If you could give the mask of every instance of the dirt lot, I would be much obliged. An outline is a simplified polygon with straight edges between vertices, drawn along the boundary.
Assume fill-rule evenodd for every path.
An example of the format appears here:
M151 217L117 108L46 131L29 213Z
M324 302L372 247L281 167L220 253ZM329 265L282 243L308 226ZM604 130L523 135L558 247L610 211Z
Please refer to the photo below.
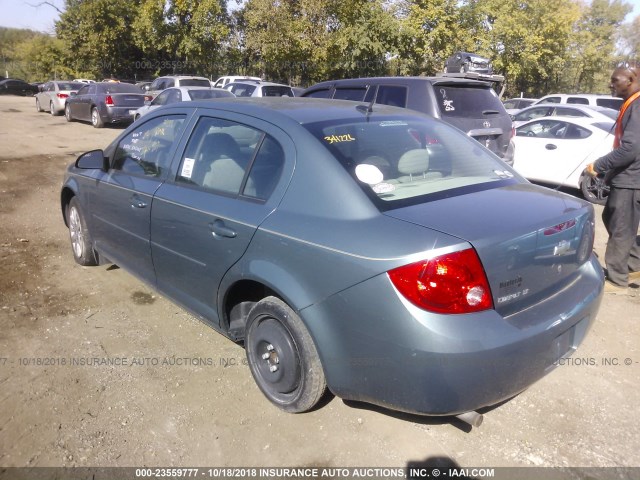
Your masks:
M607 467L640 465L640 402L640 296L606 296L594 327L572 360L512 400L487 411L482 427L471 429L453 418L421 418L332 399L322 408L304 415L283 414L264 399L243 362L244 351L149 289L121 269L105 267L83 268L74 263L58 200L63 170L81 151L104 147L121 132L119 128L94 129L88 124L66 122L64 118L36 112L34 98L0 97L0 392L0 466L379 466L400 467L438 457L448 457L464 467L539 466ZM602 259L606 234L599 223L596 248ZM92 359L120 358L122 365L91 365Z

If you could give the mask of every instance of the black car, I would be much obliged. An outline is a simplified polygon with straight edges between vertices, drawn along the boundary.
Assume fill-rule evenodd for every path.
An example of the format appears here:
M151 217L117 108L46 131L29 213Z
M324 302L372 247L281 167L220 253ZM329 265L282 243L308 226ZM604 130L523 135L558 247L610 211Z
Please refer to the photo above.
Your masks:
M144 105L145 96L141 89L133 84L110 82L101 82L86 85L79 90L77 94L71 93L65 104L65 117L67 121L80 120L90 121L95 128L102 128L105 124L120 123L130 123L136 110Z
M457 52L448 58L445 64L445 72L450 73L463 73L472 72L486 74L492 74L493 70L490 60L475 54L466 52Z
M513 164L512 121L492 87L492 82L473 79L458 74L450 76L426 77L381 77L338 80L321 82L303 91L302 97L326 98L370 102L407 108L431 115L455 126L477 140L509 164Z
M39 91L38 87L30 84L22 80L9 78L9 79L0 80L0 94L11 94L16 95L31 96L35 94Z

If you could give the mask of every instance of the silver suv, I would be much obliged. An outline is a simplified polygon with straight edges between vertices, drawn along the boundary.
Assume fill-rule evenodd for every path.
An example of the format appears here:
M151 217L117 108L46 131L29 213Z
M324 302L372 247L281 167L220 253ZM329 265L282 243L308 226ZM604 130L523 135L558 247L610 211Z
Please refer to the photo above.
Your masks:
M160 92L168 88L177 87L195 87L193 86L202 87L211 87L210 81L205 77L181 75L175 76L164 76L156 78L149 87L144 89L146 91L146 95L145 99L149 101L154 99Z

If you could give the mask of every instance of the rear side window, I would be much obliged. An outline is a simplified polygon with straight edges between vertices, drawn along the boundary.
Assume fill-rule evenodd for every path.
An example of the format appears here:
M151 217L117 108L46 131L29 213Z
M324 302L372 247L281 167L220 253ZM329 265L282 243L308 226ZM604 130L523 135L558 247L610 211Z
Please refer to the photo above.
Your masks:
M363 101L366 93L366 88L362 87L358 88L336 88L333 98L338 99L356 101Z
M251 127L230 121L205 116L199 121L189 141L178 171L177 181L215 192L235 196L240 195L255 199L266 200L272 192L280 176L284 162L284 152L275 140L263 132Z
M595 103L599 106L610 108L617 110L621 107L623 101L622 99L606 98L598 98Z
M379 85L376 99L376 103L400 107L405 107L407 99L407 88L402 86Z
M566 103L571 104L579 104L588 105L589 103L588 99L581 97L568 97Z
M489 88L483 88L467 86L433 85L441 115L446 117L484 118L487 111L504 113L504 107L493 90Z

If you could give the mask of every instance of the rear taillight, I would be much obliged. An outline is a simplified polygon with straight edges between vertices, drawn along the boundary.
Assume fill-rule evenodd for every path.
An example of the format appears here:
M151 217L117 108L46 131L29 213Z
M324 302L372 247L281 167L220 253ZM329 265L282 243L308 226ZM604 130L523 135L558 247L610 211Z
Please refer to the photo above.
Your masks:
M145 95L144 98L145 101L151 102L153 100L153 96L149 95Z
M388 272L390 279L399 292L416 306L429 311L448 314L459 314L475 312L493 308L490 288L482 265L474 249L468 249L461 251L447 254L394 269Z
M512 126L511 133L511 137L509 138L512 138L516 136L516 131L515 127Z
M105 99L105 104L108 106L113 106L114 104L114 103L113 99L111 95L107 95Z
M57 93L56 96L61 99L65 99L68 98L68 94L61 93Z

